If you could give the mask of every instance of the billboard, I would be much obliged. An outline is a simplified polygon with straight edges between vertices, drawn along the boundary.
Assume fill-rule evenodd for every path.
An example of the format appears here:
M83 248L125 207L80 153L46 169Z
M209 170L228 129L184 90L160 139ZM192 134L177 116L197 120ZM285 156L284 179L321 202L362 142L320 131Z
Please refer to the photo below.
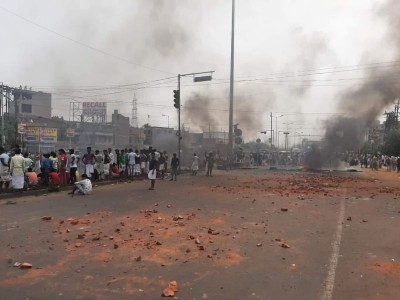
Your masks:
M20 123L18 125L18 134L24 134L25 132L25 128L26 124Z
M50 128L40 127L40 143L54 144L58 142L57 141L58 133L57 128Z
M68 128L66 131L66 136L71 138L75 136L75 129L72 128Z
M24 140L25 142L30 143L38 143L40 139L39 137L40 129L39 127L33 127L27 126L29 127L25 127Z
M83 102L82 105L82 114L85 116L97 116L106 117L107 113L107 102Z

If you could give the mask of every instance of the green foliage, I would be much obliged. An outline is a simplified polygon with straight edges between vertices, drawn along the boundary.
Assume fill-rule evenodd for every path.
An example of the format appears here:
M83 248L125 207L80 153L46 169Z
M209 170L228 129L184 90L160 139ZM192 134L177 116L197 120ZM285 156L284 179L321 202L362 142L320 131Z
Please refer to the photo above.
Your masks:
M387 155L389 155L400 156L400 130L396 129L392 129L385 137L385 141L382 147L382 152Z

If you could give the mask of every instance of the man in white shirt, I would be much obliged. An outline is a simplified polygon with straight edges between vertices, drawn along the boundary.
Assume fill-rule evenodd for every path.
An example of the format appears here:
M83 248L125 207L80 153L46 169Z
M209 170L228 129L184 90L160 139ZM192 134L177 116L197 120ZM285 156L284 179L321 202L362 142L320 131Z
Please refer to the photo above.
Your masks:
M2 147L0 147L0 191L3 187L3 183L6 189L8 189L9 185L11 181L11 177L9 171L9 157L5 152L4 148Z
M76 174L77 169L79 160L79 158L75 153L74 149L70 149L69 152L69 158L68 160L69 164L70 178L70 182L73 184L77 181Z
M135 162L136 154L133 150L132 147L130 150L129 148L128 159L128 176L132 177L134 176L135 166Z
M110 168L109 172L110 176L112 174L111 169L112 165L115 163L114 154L112 153L112 149L110 148L108 148L108 154L110 161L109 166L110 164Z
M82 195L86 195L92 192L92 184L87 175L85 174L82 175L82 180L74 183L74 187L71 193L69 193L73 198L73 196L78 189L78 194Z

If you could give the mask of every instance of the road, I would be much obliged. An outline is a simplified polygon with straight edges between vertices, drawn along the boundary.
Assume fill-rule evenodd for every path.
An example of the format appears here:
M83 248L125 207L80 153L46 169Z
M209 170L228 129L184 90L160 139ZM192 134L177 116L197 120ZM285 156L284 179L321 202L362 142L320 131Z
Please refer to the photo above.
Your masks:
M317 173L249 169L232 171L217 171L213 178L202 176L180 176L177 182L157 181L155 191L148 191L148 181L131 182L95 187L92 195L69 197L66 192L16 198L16 204L6 204L8 200L0 200L0 299L162 299L161 294L171 281L177 281L179 290L175 294L176 299L336 299L400 299L400 234L400 191L397 174L365 172ZM29 269L21 269L13 265L17 262L28 262L34 266ZM52 220L41 220L46 215Z

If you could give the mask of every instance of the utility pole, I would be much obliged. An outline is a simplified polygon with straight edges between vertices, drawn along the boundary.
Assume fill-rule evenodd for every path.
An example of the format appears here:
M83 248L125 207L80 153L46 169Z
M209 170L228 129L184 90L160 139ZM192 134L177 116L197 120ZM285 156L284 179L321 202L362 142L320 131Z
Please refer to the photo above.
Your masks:
M272 120L273 116L271 111L270 117L271 129L270 128L271 132L271 148L272 150L273 142L273 124L272 126L273 118Z
M284 132L285 138L285 150L289 149L288 148L288 138L289 132Z
M182 140L181 133L181 115L180 111L181 107L180 90L180 82L181 76L182 75L178 74L178 86L179 100L178 117L178 154L179 164L178 169L179 167L179 172L180 174L181 166L180 168L181 162L181 138Z
M20 88L19 93L17 98L14 94L14 101L15 119L15 145L19 144L18 143L18 131L19 113L19 107L18 103L19 97L22 101L22 88L21 90ZM22 145L22 141L21 139L21 143Z
M138 126L137 111L137 100L136 95L135 93L132 102L131 122L131 126L135 128L139 127Z
M400 100L398 97L397 102L395 106L395 120L396 124L395 125L397 129L398 127L398 123L399 119L398 121L399 111Z
M4 105L3 90L4 92L3 86L3 82L1 83L0 98L0 102L1 108L0 106L1 118L1 144L4 148L5 144L5 140L4 123Z
M230 80L230 88L229 109L229 141L228 139L229 149L228 154L231 159L233 156L233 104L234 82L234 39L235 17L235 0L232 0L232 17L231 38L231 59Z
M180 87L181 77L189 76L193 76L194 83L195 82L199 82L208 81L212 80L212 75L215 71L209 71L205 72L201 72L182 74L178 74L178 89L173 91L174 93L174 106L177 110L178 116L178 130L177 134L178 138L178 158L180 162L181 154L181 138L182 140L181 131L181 94ZM210 73L211 74L206 76L202 76L194 77L197 75L201 75L206 73ZM179 166L179 173L180 171L180 164Z

